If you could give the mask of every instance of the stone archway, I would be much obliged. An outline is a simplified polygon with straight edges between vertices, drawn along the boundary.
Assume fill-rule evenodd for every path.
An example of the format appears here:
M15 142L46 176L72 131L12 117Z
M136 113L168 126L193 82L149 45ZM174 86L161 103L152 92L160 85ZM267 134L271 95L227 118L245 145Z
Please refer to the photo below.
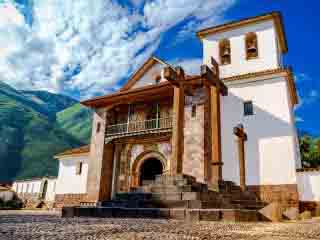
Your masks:
M161 174L167 171L167 162L165 157L160 153L156 151L146 151L137 156L132 165L131 176L131 187L137 187L141 185L141 180L145 179L146 180L152 180L153 177L154 179L154 175ZM148 173L148 168L150 172Z

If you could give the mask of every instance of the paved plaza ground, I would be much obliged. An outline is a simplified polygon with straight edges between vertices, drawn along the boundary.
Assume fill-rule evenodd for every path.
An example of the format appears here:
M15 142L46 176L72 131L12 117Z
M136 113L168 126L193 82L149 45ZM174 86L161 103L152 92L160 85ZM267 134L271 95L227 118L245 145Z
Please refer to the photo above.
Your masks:
M185 240L208 239L231 239L239 240L243 239L262 240L273 240L278 239L285 240L320 239L320 219L315 219L297 222L283 223L246 223L214 222L188 223L170 220L140 219L119 219L85 218L60 218L55 212L29 211L0 211L0 240L17 240L24 239L28 240L47 239L53 240L57 239L80 240L107 240L111 239L128 240L170 239L171 240L181 239Z

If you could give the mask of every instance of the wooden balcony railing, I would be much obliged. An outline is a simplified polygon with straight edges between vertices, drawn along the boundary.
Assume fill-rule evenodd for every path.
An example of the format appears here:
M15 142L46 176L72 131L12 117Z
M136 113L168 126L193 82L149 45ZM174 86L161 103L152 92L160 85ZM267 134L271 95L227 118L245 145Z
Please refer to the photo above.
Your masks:
M163 118L155 119L140 121L133 121L128 123L111 125L107 126L106 133L106 137L114 136L131 135L137 135L151 132L151 133L155 132L160 131L170 130L172 127L172 117L168 117L170 118Z

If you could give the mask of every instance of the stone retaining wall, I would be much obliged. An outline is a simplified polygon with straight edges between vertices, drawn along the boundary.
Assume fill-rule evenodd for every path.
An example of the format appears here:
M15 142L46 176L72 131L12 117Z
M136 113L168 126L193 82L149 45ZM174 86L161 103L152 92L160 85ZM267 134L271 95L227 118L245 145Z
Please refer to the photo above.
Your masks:
M87 194L56 194L55 199L54 207L57 208L61 208L65 206L79 206L80 204L80 202L86 201Z
M283 185L257 185L253 186L253 185L247 187L248 191L255 193L258 198L262 201L266 203L269 203L276 202L280 204L284 207L298 207L299 203L299 198L297 186L296 184L285 184Z
M320 201L316 202L317 201L301 201L299 204L299 211L302 212L306 211L310 211L312 216L320 216Z

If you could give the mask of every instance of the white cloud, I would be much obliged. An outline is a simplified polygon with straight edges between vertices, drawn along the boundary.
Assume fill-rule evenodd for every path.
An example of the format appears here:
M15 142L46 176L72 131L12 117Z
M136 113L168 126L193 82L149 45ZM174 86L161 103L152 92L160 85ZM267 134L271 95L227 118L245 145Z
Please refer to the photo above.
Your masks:
M304 73L298 73L295 75L295 79L296 83L300 84L300 83L311 80L311 79L309 75Z
M295 122L299 123L300 122L304 122L304 119L298 116L295 117Z
M142 6L145 2L147 0L130 0L130 2L134 5L132 6L138 7Z
M142 14L138 11L132 11L110 0L97 0L93 1L85 0L44 0L34 1L32 26L28 25L21 14L13 3L0 4L0 79L20 89L40 89L69 94L81 94L81 98L85 98L117 89L119 80L125 78L147 59L160 45L162 33L186 19L185 23L189 26L182 31L186 34L205 24L216 20L228 8L234 4L235 0L205 0L201 1L185 0L155 0L151 1L137 0L130 0L135 6L143 7ZM184 64L193 71L199 60L187 60ZM73 76L75 72L79 73Z
M187 75L196 75L200 73L200 66L203 64L202 59L198 58L193 58L191 59L177 59L173 61L169 62L173 65L176 66L181 66L184 70Z
M319 95L318 91L314 90L311 90L309 94L310 97L313 98L318 98L319 96Z
M320 95L318 91L313 89L309 91L308 91L301 96L299 93L299 103L296 109L300 109L303 106L313 104L319 100L320 100Z

